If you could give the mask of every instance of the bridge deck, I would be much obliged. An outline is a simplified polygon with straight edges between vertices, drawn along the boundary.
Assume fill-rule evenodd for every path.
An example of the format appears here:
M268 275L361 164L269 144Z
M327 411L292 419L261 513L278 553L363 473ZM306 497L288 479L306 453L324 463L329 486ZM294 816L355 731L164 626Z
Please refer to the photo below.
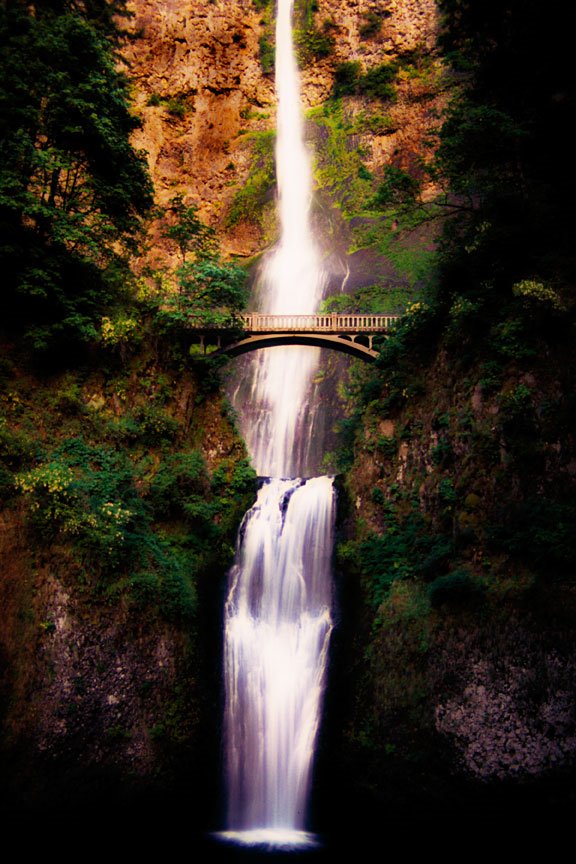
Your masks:
M385 333L401 317L396 315L351 314L307 315L272 315L257 313L245 313L239 317L239 326L248 333L283 333L287 332L337 334L344 333ZM206 325L191 317L189 325L191 329L206 330Z

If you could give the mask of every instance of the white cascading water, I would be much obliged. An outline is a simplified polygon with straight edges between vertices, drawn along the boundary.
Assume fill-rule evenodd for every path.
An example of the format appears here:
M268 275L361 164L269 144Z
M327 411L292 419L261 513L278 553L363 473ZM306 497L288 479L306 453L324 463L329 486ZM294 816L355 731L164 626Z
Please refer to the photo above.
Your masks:
M321 301L325 279L318 250L313 239L309 216L312 193L312 174L309 155L305 146L299 94L299 78L294 56L292 36L292 1L279 0L276 27L276 88L278 97L276 167L281 235L279 243L267 261L263 272L260 311L270 314L313 314ZM319 363L320 349L309 347L288 346L258 352L255 356L251 401L259 410L242 429L258 475L293 476L301 470L307 450L307 433L312 425L307 423L308 402L307 395L312 375Z
M243 405L236 405L253 463L263 479L256 502L243 521L225 609L225 735L228 812L226 837L241 842L291 846L314 842L307 832L307 803L326 672L329 639L332 628L331 610L332 590L330 561L332 552L335 505L332 479L324 476L301 479L307 460L310 408L308 403L311 381L319 361L319 349L286 345L253 354L250 424ZM310 160L304 144L297 71L292 44L292 0L278 0L276 35L276 84L278 100L277 174L281 237L263 275L262 307L267 313L315 313L322 294L323 276L309 221L312 186Z

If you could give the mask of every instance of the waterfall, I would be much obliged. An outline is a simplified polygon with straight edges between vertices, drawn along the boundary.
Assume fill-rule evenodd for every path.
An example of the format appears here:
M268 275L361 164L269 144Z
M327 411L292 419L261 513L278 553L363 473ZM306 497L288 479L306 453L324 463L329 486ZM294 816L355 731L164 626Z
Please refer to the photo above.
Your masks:
M289 346L266 349L252 355L249 405L235 404L251 458L261 479L257 501L243 519L225 607L224 671L226 692L224 722L228 811L226 836L239 842L292 846L314 841L307 831L307 809L316 737L319 725L331 628L331 560L335 506L332 478L308 476L316 406L310 403L311 382L319 361L319 348ZM314 243L309 216L312 193L312 172L305 144L299 97L299 82L292 41L292 0L278 0L276 31L277 146L276 151L280 240L264 267L260 296L261 310L270 313L314 313L321 298L324 281L319 252Z

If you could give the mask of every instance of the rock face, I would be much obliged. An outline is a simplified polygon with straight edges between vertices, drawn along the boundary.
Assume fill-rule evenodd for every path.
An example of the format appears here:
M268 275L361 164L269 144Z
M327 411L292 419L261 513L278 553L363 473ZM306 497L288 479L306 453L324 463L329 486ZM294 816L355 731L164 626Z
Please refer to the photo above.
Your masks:
M228 216L236 193L244 187L254 167L254 137L275 128L275 101L273 71L265 74L259 57L262 40L273 42L273 23L269 8L259 12L252 0L234 0L206 3L190 0L181 4L132 0L133 18L129 28L136 36L125 47L126 70L134 84L135 106L144 124L134 143L147 152L159 207L165 209L176 194L182 194L186 203L198 205L200 218L218 229L225 254L247 257L261 252L272 236L258 224L242 219L231 225ZM302 98L305 108L318 107L332 92L335 66L345 61L360 61L363 70L410 53L433 51L438 27L435 0L420 2L385 0L378 2L322 0L313 18L316 29L332 33L334 41L329 56L307 63L302 71ZM400 77L398 102L390 107L391 129L384 135L364 134L358 143L368 148L368 166L378 172L393 158L404 160L405 167L422 149L423 135L429 130L434 106L429 84ZM159 222L151 225L145 262L153 267L177 264L177 253L163 238ZM372 15L382 24L370 37L360 34ZM362 100L350 104L353 113L362 110Z
M341 60L360 59L371 65L417 50L431 51L435 48L438 25L438 9L434 0L363 0L320 0L318 15L319 19L329 18L337 24L339 36L336 47L336 52ZM379 27L374 23L374 32L368 35L365 31L370 21L378 18L381 23Z
M77 445L115 460L104 495L109 509L122 493L114 483L123 470L123 485L145 508L132 524L130 538L121 538L122 554L107 566L111 537L92 555L94 537L64 530L53 509L46 510L50 524L46 533L33 518L46 504L31 505L5 482L0 517L0 810L22 807L83 807L93 798L106 807L109 801L173 791L193 774L199 779L189 794L200 814L206 802L213 802L207 786L216 785L219 742L214 734L220 671L220 592L232 552L238 523L252 497L252 483L234 513L224 510L236 493L216 491L239 466L244 471L245 450L227 415L219 392L203 392L199 371L174 369L159 348L125 356L114 371L84 367L79 380L74 370L36 378L11 365L10 386L16 411L6 407L2 441L29 441L30 451L57 460L59 448ZM160 536L161 568L173 533L202 547L206 534L223 527L222 541L212 539L218 558L187 556L160 589L158 565L147 554ZM125 440L112 431L139 405L156 406L157 429L149 438ZM175 502L181 492L186 495L194 476L202 479L202 506L208 508L206 523L182 522ZM181 459L185 466L170 494L170 503L155 512L149 494L162 466L166 474ZM94 527L91 498L83 497L72 505L79 522ZM87 460L74 477L103 478L102 466ZM63 409L58 397L64 380L77 401ZM173 425L168 438L156 435L169 416ZM35 418L33 427L26 426L27 411ZM142 593L130 588L141 577ZM33 428L30 441L19 429ZM131 471L136 462L144 466L142 473Z
M46 782L55 783L54 768L62 775L81 764L86 774L113 770L135 780L152 776L158 765L158 744L168 705L173 704L175 683L190 679L185 661L187 636L160 622L138 621L125 604L112 606L83 597L74 583L74 568L63 550L58 555L53 549L34 570L34 577L23 580L19 587L20 601L15 618L21 620L24 611L29 622L20 624L19 634L3 630L2 639L5 656L14 672L12 697L19 710L8 715L7 734L16 743L28 742L27 757L19 767L20 777L16 785L27 795L33 786ZM18 538L9 544L6 534L1 545L4 564L8 557L32 564ZM194 703L194 689L192 685L186 701ZM4 580L1 592L5 600L7 584ZM189 735L194 721L187 723ZM14 577L13 569L3 571Z
M164 207L176 193L182 193L188 202L198 205L200 217L210 224L220 224L232 200L234 187L246 177L249 167L249 154L239 134L247 121L240 115L259 114L262 119L251 119L250 129L267 128L273 99L273 82L263 74L259 61L260 14L250 0L210 3L197 2L157 3L152 0L138 0L133 4L134 18L131 26L141 35L127 46L125 53L129 74L135 85L136 107L143 119L143 128L135 140L135 145L146 150L159 206ZM228 242L227 252L247 255L256 247L246 228ZM165 254L150 253L153 264L164 259ZM158 233L152 233L152 241L163 247Z
M576 716L572 696L576 683L576 660L561 632L536 631L512 615L509 620L491 628L490 636L481 630L457 636L438 655L438 661L450 674L452 686L436 696L435 728L450 739L465 769L481 780L535 777L557 768L569 768L576 763Z

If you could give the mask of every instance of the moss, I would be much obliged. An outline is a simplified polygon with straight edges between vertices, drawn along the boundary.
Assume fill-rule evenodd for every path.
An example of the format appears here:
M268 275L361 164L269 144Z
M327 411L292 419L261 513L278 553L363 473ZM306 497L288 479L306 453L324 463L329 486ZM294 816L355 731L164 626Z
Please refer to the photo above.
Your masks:
M191 105L188 96L184 95L162 96L157 93L152 93L148 99L146 105L153 107L164 107L169 115L178 119L184 118L191 109Z
M344 216L350 219L362 210L365 204L367 189L367 175L361 176L366 170L358 147L352 145L353 126L340 99L325 103L323 107L309 112L308 117L321 131L315 175L318 186L328 192L334 201L341 209Z
M275 131L247 133L246 138L250 140L250 145L252 149L252 158L250 171L247 179L242 188L237 191L233 199L227 218L228 227L232 227L243 221L251 222L262 226L265 218L266 205L270 202L275 182L275 170L274 153Z
M299 63L303 66L309 65L314 62L328 57L333 53L335 41L329 29L320 31L312 25L302 29L296 29L294 35L294 42Z
M275 48L269 37L265 34L259 37L259 57L261 66L264 74L269 74L274 70L275 54Z

